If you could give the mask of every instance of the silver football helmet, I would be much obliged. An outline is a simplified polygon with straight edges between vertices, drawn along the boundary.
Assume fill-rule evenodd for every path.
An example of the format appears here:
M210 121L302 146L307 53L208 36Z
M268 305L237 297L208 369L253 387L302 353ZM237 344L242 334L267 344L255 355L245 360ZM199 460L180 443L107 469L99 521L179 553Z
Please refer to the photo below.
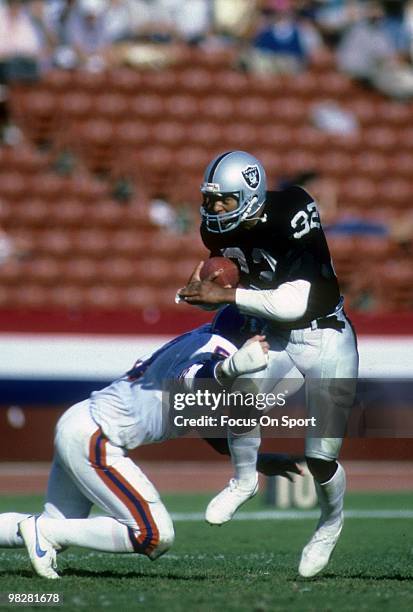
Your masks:
M203 182L201 186L201 192L204 197L204 203L201 209L201 216L209 232L220 233L231 231L238 227L242 222L253 218L264 203L266 198L266 173L260 161L250 154L242 151L230 151L219 155L211 161L206 169ZM234 197L239 203L235 210L218 214L210 211L210 198L216 199L229 196Z

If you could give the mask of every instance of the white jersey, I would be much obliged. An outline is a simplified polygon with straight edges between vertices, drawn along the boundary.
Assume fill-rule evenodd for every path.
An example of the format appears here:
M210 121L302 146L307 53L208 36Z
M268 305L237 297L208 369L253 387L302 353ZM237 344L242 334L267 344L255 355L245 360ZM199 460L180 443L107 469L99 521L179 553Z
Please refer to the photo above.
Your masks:
M183 380L185 390L191 390L195 372L206 362L220 355L225 356L232 355L237 349L232 343L222 337L212 333L210 325L205 325L192 331L179 336L156 351L138 361L130 372L107 387L91 394L90 403L91 416L106 436L113 444L130 449L141 445L163 441L178 434L172 432L170 424L170 411L168 390L176 380Z

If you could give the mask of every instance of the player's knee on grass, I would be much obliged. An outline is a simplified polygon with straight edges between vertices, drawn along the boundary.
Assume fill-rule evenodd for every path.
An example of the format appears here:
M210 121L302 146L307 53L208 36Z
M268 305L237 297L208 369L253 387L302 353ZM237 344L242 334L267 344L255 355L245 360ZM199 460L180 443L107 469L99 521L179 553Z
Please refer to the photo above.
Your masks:
M159 534L159 540L157 544L153 550L147 555L151 560L155 560L165 553L170 549L174 542L175 536L174 528L171 520L170 519L169 524L165 522L162 526L158 526Z
M331 479L335 472L337 468L337 464L336 460L332 460L316 458L306 456L306 460L308 468L314 479L321 483L325 482Z

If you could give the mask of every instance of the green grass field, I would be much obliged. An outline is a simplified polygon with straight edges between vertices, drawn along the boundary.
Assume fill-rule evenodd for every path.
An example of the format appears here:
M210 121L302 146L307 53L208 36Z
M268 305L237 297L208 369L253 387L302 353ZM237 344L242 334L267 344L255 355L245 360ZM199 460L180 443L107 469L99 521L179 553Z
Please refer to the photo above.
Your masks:
M122 610L213 612L251 612L352 611L413 610L413 531L411 518L354 518L347 519L344 531L331 563L320 577L310 580L299 579L296 569L300 552L313 530L316 519L241 520L215 529L198 520L176 522L176 541L172 550L156 562L134 555L113 555L71 548L59 556L59 569L64 577L58 583L34 577L24 550L0 550L0 592L63 593L64 603L61 610ZM398 494L348 494L346 510L413 510L411 494ZM208 497L204 495L170 495L163 498L171 512L195 512L204 510ZM42 504L42 497L4 496L0 498L0 511L38 511ZM245 507L245 511L266 510L260 499L254 499ZM12 609L1 605L0 609Z

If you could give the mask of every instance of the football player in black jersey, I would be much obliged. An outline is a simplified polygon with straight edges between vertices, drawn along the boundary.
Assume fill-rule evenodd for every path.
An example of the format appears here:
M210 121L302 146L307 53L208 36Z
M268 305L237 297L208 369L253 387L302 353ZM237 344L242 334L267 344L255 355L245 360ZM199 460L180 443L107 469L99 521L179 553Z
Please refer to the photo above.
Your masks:
M241 288L223 288L210 280L201 281L199 274L202 264L197 267L186 287L179 291L179 297L187 303L211 308L234 303L242 313L265 319L264 331L270 346L267 382L293 376L305 379L308 414L319 422L334 421L324 436L307 433L305 453L308 467L313 476L321 509L321 517L313 536L302 552L298 573L306 577L314 576L326 566L342 531L345 476L343 468L337 461L345 429L345 418L353 402L355 382L358 372L358 354L354 331L343 311L343 302L316 204L310 194L296 185L281 191L267 191L265 170L257 158L243 151L229 151L218 156L208 165L201 188L203 196L201 234L204 243L212 256L221 255L237 261L241 274ZM235 435L229 442L236 475L242 473L242 489L251 492L256 483L254 456L258 449L259 438L251 438L250 446L242 444ZM233 500L234 481L211 502L207 515L209 522L221 525L235 510ZM250 496L246 491L244 501ZM268 390L264 384L260 390Z

